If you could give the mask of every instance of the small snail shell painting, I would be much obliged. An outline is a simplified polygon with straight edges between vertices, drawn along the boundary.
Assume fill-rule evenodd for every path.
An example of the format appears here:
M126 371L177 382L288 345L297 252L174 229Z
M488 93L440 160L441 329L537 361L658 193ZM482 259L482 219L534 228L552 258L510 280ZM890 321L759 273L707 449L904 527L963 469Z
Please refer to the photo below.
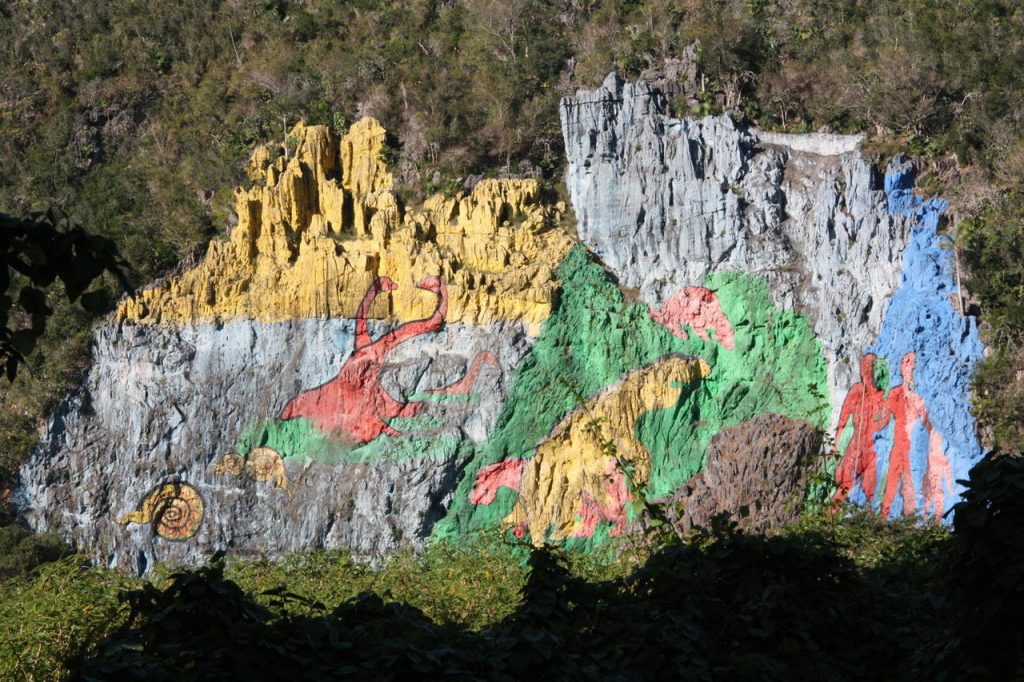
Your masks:
M136 511L126 514L117 520L118 524L139 523L149 523L156 534L168 540L177 541L187 540L195 535L202 522L204 511L204 503L201 494L193 486L183 483L165 483L155 487L143 498Z

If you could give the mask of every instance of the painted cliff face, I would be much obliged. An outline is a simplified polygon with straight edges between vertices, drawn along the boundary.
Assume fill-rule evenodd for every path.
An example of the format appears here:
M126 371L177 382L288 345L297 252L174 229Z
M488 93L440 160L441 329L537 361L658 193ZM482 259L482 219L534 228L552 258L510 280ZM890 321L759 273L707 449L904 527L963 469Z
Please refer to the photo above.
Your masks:
M846 395L841 418L836 429L836 442L842 459L837 470L838 499L867 503L884 515L912 513L941 517L955 501L960 488L956 481L967 478L967 472L983 455L969 408L969 382L983 351L974 317L960 315L951 254L939 230L939 221L947 206L943 200L923 199L913 194L913 172L909 163L893 163L884 179L889 211L911 219L910 238L903 255L901 283L887 304L880 333L862 358L861 380ZM877 372L872 368L879 363L890 371ZM879 373L886 377L884 385L877 385Z
M914 195L911 164L895 160L881 180L858 151L859 138L833 135L786 135L739 128L726 118L674 119L667 115L662 97L644 84L628 84L611 75L600 88L562 101L561 116L569 163L567 181L582 241L609 265L623 285L637 289L655 321L684 340L693 335L722 344L740 343L746 322L718 304L723 295L709 281L728 272L745 272L767 282L773 306L806 313L825 360L825 386L818 386L832 410L821 422L834 437L836 500L867 504L886 516L909 513L942 516L961 490L956 483L983 455L969 411L969 383L982 351L975 320L959 311L951 250L938 228L946 202Z
M838 500L869 504L883 514L943 514L957 495L956 482L981 455L967 408L970 375L982 351L974 322L954 307L950 257L937 230L944 203L915 198L909 171L895 164L881 187L851 138L783 136L738 129L727 119L670 120L656 92L609 79L601 89L563 103L569 187L581 238L560 229L565 206L545 204L533 180L486 180L456 198L434 197L414 211L399 206L381 153L385 131L368 118L339 139L323 128L296 127L296 156L272 161L264 149L252 161L261 182L237 194L239 224L193 268L130 299L96 333L96 362L81 390L66 401L25 470L17 500L28 522L91 548L98 561L144 572L156 561L198 562L219 548L272 554L311 546L344 547L374 555L435 537L459 540L481 531L588 550L629 530L639 499L702 499L685 523L701 523L731 503L771 489L773 524L790 518L805 497L806 468L833 457ZM799 438L797 459L777 455L786 438ZM834 452L814 454L823 431L834 436ZM737 495L709 494L733 486Z
M26 518L37 527L61 530L105 563L144 572L156 561L198 562L222 546L241 552L281 552L310 546L347 547L361 554L380 554L405 545L421 546L447 507L464 461L493 433L514 374L552 308L559 285L554 273L572 241L558 226L562 208L541 202L536 181L486 179L456 198L433 197L413 212L398 204L382 156L384 129L367 118L339 139L325 128L297 126L292 135L299 143L292 158L272 160L266 149L255 153L251 170L261 181L236 195L239 222L225 241L215 241L198 265L123 302L111 320L97 330L97 363L81 391L69 399L53 423L49 439L26 467L20 498ZM188 521L180 531L169 522L175 514Z

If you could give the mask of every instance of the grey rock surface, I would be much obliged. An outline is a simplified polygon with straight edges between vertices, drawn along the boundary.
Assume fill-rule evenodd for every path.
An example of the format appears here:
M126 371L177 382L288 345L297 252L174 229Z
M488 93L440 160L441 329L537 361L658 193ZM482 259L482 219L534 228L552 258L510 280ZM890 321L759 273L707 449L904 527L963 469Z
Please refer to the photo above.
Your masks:
M562 100L560 114L568 161L566 179L581 239L599 256L624 286L639 289L644 300L657 306L682 287L702 285L709 274L740 271L767 278L776 305L808 314L822 343L835 415L847 388L855 382L858 355L878 336L884 305L900 282L901 258L909 227L907 218L888 214L881 179L859 150L859 137L835 135L784 135L736 126L728 116L676 119L667 115L663 94L646 83L628 84L611 74L600 87Z
M416 393L452 383L462 377L475 354L487 350L496 356L501 366L483 365L473 390L476 401L426 403L420 416L435 424L426 436L449 446L433 448L429 457L402 457L333 463L285 459L290 492L250 477L218 474L213 467L252 422L275 418L298 392L332 379L353 345L354 322L342 319L268 323L244 321L170 328L107 324L96 330L93 366L81 389L65 401L49 426L46 439L24 465L15 503L34 529L55 531L78 547L91 550L99 564L144 573L157 562L196 564L221 548L239 555L270 555L310 547L345 547L360 555L376 556L403 546L419 547L443 513L461 474L461 442L482 442L494 427L515 367L528 349L529 341L518 322L472 327L456 324L399 345L387 357L381 381L394 398L409 399ZM148 524L118 525L117 518L135 509L150 489L169 480L189 483L202 494L206 510L198 533L187 542L174 542L156 535ZM370 325L374 337L387 330L384 324Z

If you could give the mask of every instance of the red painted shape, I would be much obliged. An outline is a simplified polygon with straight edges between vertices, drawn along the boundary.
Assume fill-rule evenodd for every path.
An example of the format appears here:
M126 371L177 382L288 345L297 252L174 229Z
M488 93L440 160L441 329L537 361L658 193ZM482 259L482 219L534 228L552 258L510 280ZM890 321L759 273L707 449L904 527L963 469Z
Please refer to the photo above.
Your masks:
M894 418L894 441L890 453L886 484L881 505L881 513L884 518L888 516L898 488L901 494L904 515L916 511L916 499L909 459L912 434L917 421L921 421L931 435L933 431L924 399L913 390L913 372L916 365L916 353L910 352L905 355L901 361L901 373L904 381L891 391L888 400L888 407Z
M499 363L492 353L488 351L484 351L477 354L474 358L469 369L462 379L451 385L437 389L432 389L426 392L432 394L459 395L463 395L469 392L475 383L479 371L483 363L499 366Z
M422 402L400 402L392 397L381 384L384 357L399 344L416 336L438 331L442 326L447 310L447 293L445 285L439 277L433 276L418 282L417 288L435 292L439 297L438 305L431 317L406 323L373 340L369 332L366 318L373 302L380 293L397 289L397 285L388 277L380 277L370 286L357 310L354 347L335 378L318 387L301 392L283 410L281 419L307 418L319 429L337 439L358 444L366 443L383 434L397 436L402 435L387 423L394 418L416 416L424 406ZM475 357L470 371L475 379L481 361L496 362L490 353L484 352ZM465 393L469 388L464 379L451 386L429 391L436 394L452 390L457 393Z
M838 440L849 418L854 420L854 436L836 472L836 479L840 489L836 496L836 502L844 501L858 480L870 503L873 498L876 480L876 455L873 445L875 434L885 428L890 418L894 419L894 435L880 508L882 517L888 517L897 494L901 497L903 514L916 512L916 497L910 461L913 432L918 421L924 426L929 438L926 470L922 486L925 512L940 516L944 510L946 489L952 494L952 476L949 463L944 453L942 437L929 419L928 408L923 398L914 391L914 374L917 353L909 352L901 360L902 383L891 390L888 397L883 400L883 392L874 385L872 372L875 355L867 354L861 360L861 381L850 390L844 403L836 435Z
M836 471L836 479L839 489L835 496L835 503L842 503L853 489L855 484L859 482L869 502L873 500L877 478L876 454L874 448L874 436L887 425L891 416L884 393L875 384L873 376L875 354L865 354L861 360L861 381L851 388L844 401L836 433L837 444L848 422L853 421L854 433Z
M581 525L572 537L589 538L593 536L598 524L603 521L610 522L613 526L609 534L614 537L624 532L627 519L625 503L632 499L627 487L624 475L619 470L614 460L609 460L605 469L605 479L604 484L605 490L611 500L610 504L604 505L599 502L587 491L582 491L580 499L580 513Z
M732 326L722 309L715 292L703 287L686 287L672 296L658 309L650 308L651 318L682 340L688 340L687 332L681 326L689 325L698 337L706 341L712 341L708 333L709 328L715 332L715 340L724 347L731 350L735 348L735 338Z
M487 466L478 472L474 487L469 497L471 503L476 505L493 503L499 488L505 487L518 491L521 486L522 473L527 460L517 459L500 461Z

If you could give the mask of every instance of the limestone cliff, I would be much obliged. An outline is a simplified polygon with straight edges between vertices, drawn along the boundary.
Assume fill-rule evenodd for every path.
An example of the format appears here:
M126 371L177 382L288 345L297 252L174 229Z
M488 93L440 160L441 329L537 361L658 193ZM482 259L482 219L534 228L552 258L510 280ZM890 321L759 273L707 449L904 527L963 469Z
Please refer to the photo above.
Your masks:
M729 118L673 119L656 89L610 77L599 88L562 101L561 111L568 161L566 178L580 239L562 229L565 206L548 204L533 180L482 180L471 192L432 197L415 209L399 202L384 158L385 132L372 118L361 121L340 137L323 127L295 126L286 156L262 147L252 157L253 186L236 192L238 223L197 265L126 300L95 332L94 363L81 388L62 405L23 471L15 502L33 528L56 530L104 563L143 573L157 561L198 562L218 549L272 555L309 546L340 547L374 555L440 538L461 539L483 531L588 550L630 529L639 498L699 498L683 523L701 522L717 510L765 506L750 528L768 528L793 517L822 431L833 447L817 456L834 473L836 499L869 504L884 514L941 513L954 501L955 483L982 454L968 409L969 380L982 351L975 322L952 306L952 264L939 229L945 203L914 195L912 166L897 158L882 177L861 153L856 136L772 134L736 125Z
M917 510L939 515L954 499L955 484L982 455L969 411L969 380L982 351L975 319L961 315L950 300L956 289L949 250L944 248L938 224L946 203L913 196L913 167L897 158L882 178L859 150L859 137L832 135L785 135L737 126L726 116L694 120L669 117L661 94L644 83L629 84L611 74L600 87L563 100L560 113L568 158L567 183L582 240L614 271L625 286L638 288L656 319L678 333L680 323L708 339L707 329L722 343L729 318L716 309L712 281L722 273L744 272L768 283L774 305L807 315L824 354L837 454L843 457L837 473L840 495L876 505L883 513Z
M900 282L900 262L909 227L907 220L886 210L886 196L869 162L859 152L856 136L767 134L737 126L726 116L675 120L666 114L662 95L644 83L629 84L611 75L600 88L562 100L561 115L569 165L567 181L581 239L630 287L639 288L645 301L659 306L674 293L715 273L738 271L757 274L769 281L775 305L808 313L827 359L833 409L838 409L844 391L856 374L856 354L879 333L885 304Z
M382 157L385 132L373 119L363 119L339 139L324 127L295 126L293 154L272 160L268 147L255 151L251 170L262 180L236 195L239 222L226 241L213 241L201 263L124 301L95 335L95 363L81 389L63 405L49 427L45 441L24 468L18 499L25 518L36 528L57 530L105 563L144 571L156 561L199 561L217 548L271 553L311 546L344 546L364 554L378 554L406 544L420 545L447 505L468 448L491 432L515 368L550 311L558 284L553 271L571 243L559 226L561 207L542 203L533 180L483 180L468 194L432 197L418 211L403 210ZM203 502L201 520L188 538L168 538L147 491L180 490ZM270 452L279 459L275 475L256 475L256 459ZM328 414L331 404L351 417L340 422Z
M354 317L364 293L378 277L389 277L399 288L379 297L367 317L409 320L425 317L433 310L433 297L413 285L427 276L440 276L446 283L449 297L447 321L480 325L502 320L524 321L534 335L549 312L555 284L552 271L569 247L570 238L556 227L563 207L541 204L536 180L483 180L467 196L432 196L419 211L404 212L393 191L393 180L381 158L386 132L375 120L366 118L338 140L324 127L296 126L289 137L297 142L293 156L272 161L265 147L253 156L251 171L263 179L257 186L235 193L238 223L227 241L214 241L200 266L123 302L116 314L118 320L151 324L173 324L253 319L268 323L299 318Z

